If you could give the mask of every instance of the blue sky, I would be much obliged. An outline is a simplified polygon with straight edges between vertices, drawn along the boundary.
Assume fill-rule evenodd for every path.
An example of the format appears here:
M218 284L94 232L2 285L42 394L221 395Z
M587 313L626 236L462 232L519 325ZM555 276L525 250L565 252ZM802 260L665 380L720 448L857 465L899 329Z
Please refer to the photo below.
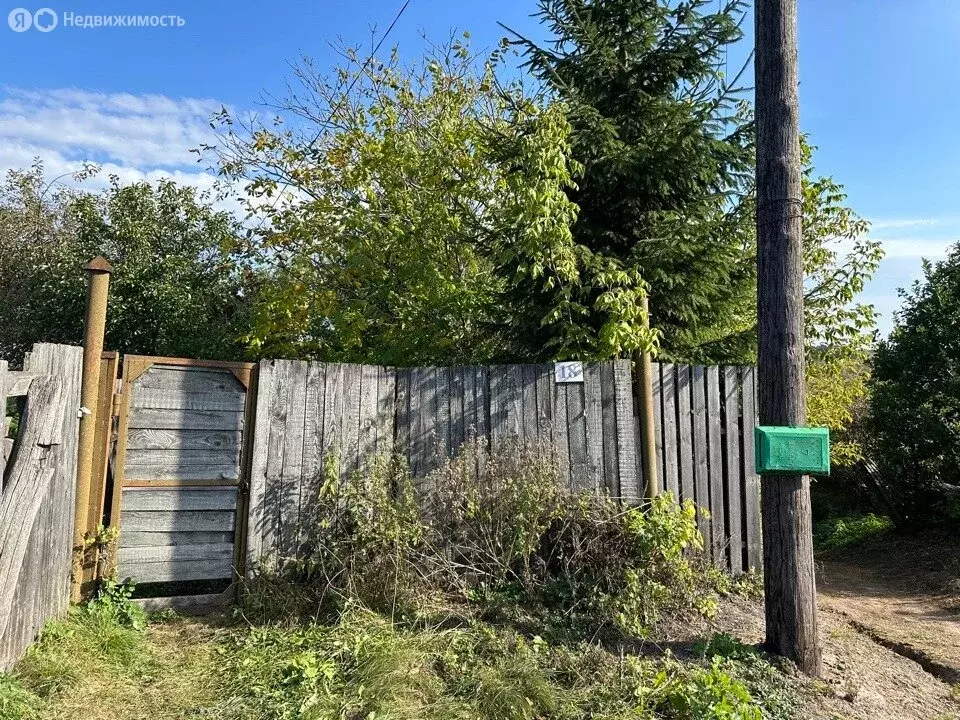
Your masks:
M50 32L15 32L0 24L0 168L23 166L39 154L52 172L64 172L89 157L126 179L167 175L202 186L212 181L187 151L209 137L206 119L222 103L237 108L254 108L262 91L281 91L289 62L306 52L323 68L336 62L327 42L368 43L372 25L383 31L397 13L403 0L236 1L166 2L162 0L28 3L24 0L4 6L0 18L18 6L34 11L45 5L57 12L61 24ZM960 2L951 0L800 0L801 123L818 147L817 167L846 185L851 205L873 223L872 235L883 240L889 255L865 294L882 314L880 326L885 333L899 301L895 291L920 276L921 257L939 259L960 236L960 142L956 127L960 111ZM421 33L442 40L454 29L470 29L475 47L493 46L502 34L498 20L539 38L543 33L530 17L535 0L475 0L469 4L442 0L413 0L386 44L398 43L402 54L414 58L422 48ZM63 25L63 13L110 15L178 15L186 21L183 27L68 28ZM749 52L750 38L730 55L731 68Z

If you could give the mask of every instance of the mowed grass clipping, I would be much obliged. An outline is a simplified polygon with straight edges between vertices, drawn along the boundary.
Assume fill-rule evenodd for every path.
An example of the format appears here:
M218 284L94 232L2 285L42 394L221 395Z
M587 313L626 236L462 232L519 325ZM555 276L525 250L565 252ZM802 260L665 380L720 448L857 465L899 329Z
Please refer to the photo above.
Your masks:
M458 628L403 627L370 610L352 606L331 624L306 621L249 626L238 613L225 625L223 619L194 620L160 616L143 630L126 626L113 615L83 608L48 626L40 640L10 675L0 676L0 717L7 719L180 720L211 717L226 720L571 720L579 719L634 720L665 718L680 720L785 720L794 714L788 682L752 650L728 638L710 642L699 658L682 662L669 655L651 659L607 650L587 640L559 642L476 620Z
M65 618L48 623L41 637L11 674L0 676L0 719L17 720L23 718L77 720L137 719L162 720L209 717L224 696L220 685L218 628L192 620L176 619L151 623L146 629L136 629L119 621L115 614L98 608L78 607Z

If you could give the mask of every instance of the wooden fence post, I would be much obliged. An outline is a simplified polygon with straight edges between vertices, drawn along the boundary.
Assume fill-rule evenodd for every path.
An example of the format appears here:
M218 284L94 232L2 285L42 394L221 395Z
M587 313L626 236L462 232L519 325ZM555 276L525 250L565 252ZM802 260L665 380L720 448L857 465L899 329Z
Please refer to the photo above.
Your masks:
M95 446L101 360L103 352L109 282L112 267L103 257L97 257L86 266L88 274L88 287L85 320L83 354L83 369L81 391L81 415L78 444L77 476L73 546L74 555L71 599L74 603L81 599L86 536L89 530L88 520Z
M653 380L652 357L650 351L638 353L635 358L635 383L639 413L642 472L645 498L652 499L660 493L660 486L657 472L656 427L654 416ZM645 295L643 301L644 325L646 329L650 328L648 299Z

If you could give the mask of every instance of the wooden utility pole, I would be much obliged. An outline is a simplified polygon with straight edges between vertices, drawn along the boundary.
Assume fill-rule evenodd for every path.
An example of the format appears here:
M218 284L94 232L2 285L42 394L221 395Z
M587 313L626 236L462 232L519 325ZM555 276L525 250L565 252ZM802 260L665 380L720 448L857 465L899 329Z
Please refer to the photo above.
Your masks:
M74 529L74 557L71 598L74 603L80 600L83 578L83 566L93 471L101 360L103 352L109 282L112 266L102 257L97 257L86 266L88 277L88 287L84 328L83 367L81 390L81 413L78 443L77 474Z
M797 37L797 0L757 0L755 7L756 166L757 208L759 357L758 372L760 424L774 426L803 426L806 422L804 349L801 162L799 140ZM816 676L821 674L812 537L809 478L799 475L763 477L761 488L767 649L795 661L802 671Z

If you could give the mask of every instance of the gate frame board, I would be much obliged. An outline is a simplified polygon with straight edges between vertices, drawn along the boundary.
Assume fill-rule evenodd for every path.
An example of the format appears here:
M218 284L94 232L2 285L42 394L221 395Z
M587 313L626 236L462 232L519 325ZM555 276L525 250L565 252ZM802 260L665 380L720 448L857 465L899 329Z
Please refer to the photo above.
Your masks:
M92 478L85 535L93 535L102 521L106 507L107 478L112 447L113 420L117 412L115 398L120 356L115 351L104 351L101 356L100 379L97 402L98 404L94 443ZM98 548L95 544L88 553L84 553L82 585L85 595L99 576L100 553Z
M196 597L215 598L219 603L232 597L236 581L244 576L245 552L249 498L249 474L256 404L257 364L248 362L206 360L160 356L124 355L120 394L114 405L114 412L119 417L115 450L114 477L112 496L109 500L111 525L120 527L123 488L146 487L184 487L229 486L237 488L237 502L234 535L234 577L230 587L219 595ZM232 485L216 480L125 480L125 469L133 383L154 366L186 367L229 371L245 389L243 416L244 420L240 451L240 476ZM158 598L154 601L169 600L171 606L176 604L177 598ZM115 553L111 563L116 564Z

